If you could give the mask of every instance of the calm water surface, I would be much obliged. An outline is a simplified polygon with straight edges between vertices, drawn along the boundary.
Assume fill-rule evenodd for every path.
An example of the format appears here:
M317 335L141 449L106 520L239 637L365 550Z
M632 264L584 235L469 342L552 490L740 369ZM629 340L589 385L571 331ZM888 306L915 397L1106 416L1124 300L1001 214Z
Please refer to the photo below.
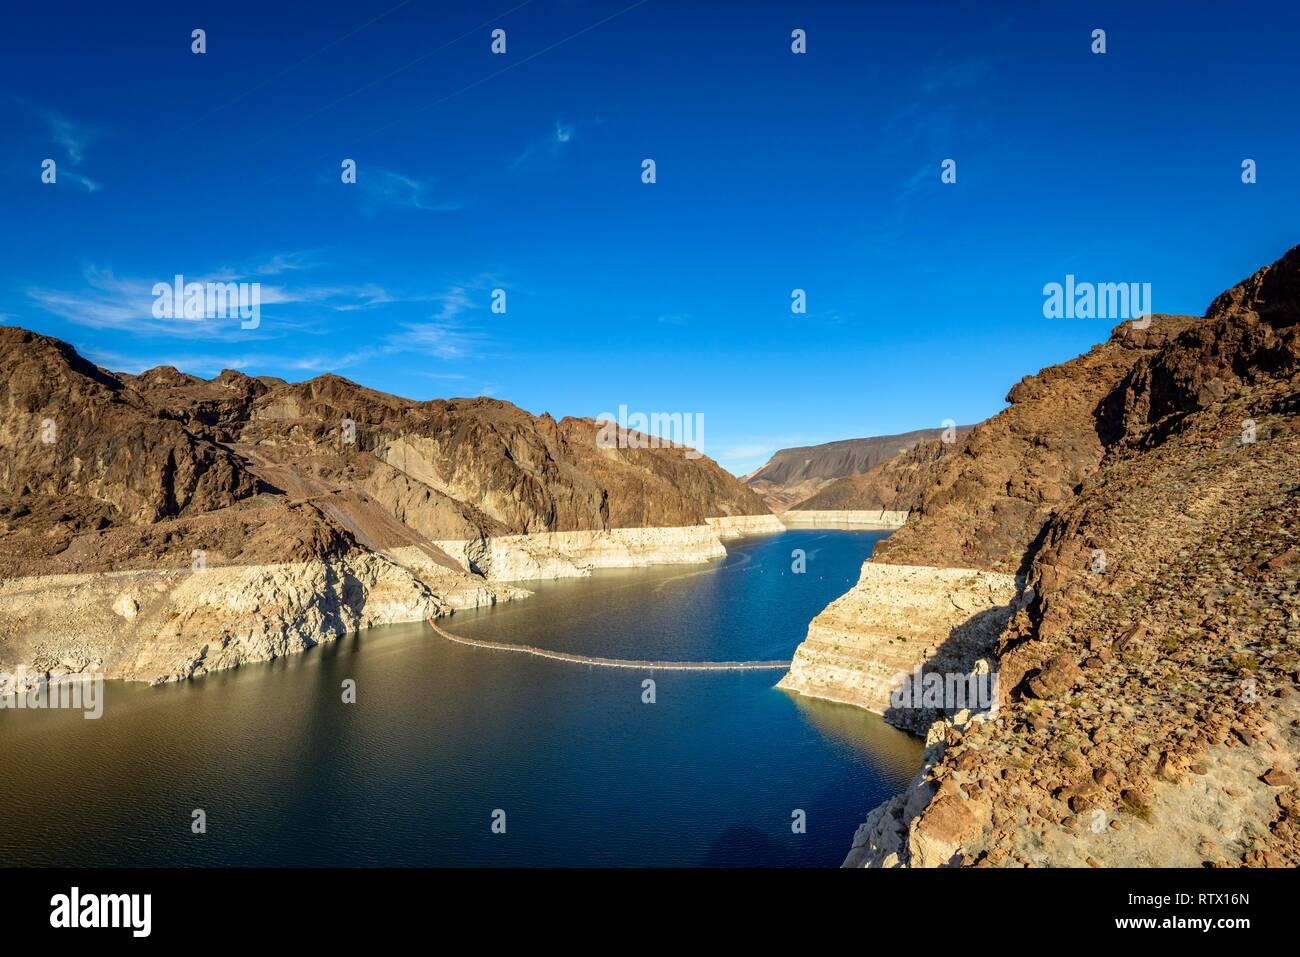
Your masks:
M605 669L455 645L420 624L380 628L282 660L158 689L110 682L102 719L88 722L77 713L0 710L0 863L15 864L324 866L329 865L839 865L866 810L901 788L920 765L920 743L855 708L803 699L772 688L782 672L657 672ZM589 579L542 583L527 600L444 620L447 629L463 635L612 657L660 660L789 659L813 616L854 582L859 567L883 532L798 530L729 544L729 557L710 565L603 571ZM797 547L807 554L806 574L791 574L791 553ZM357 681L357 704L341 703L343 680ZM191 833L193 810L207 812L207 834ZM790 831L794 808L807 812L807 833ZM491 833L495 809L506 811L506 834ZM646 677L656 680L656 703L641 702Z

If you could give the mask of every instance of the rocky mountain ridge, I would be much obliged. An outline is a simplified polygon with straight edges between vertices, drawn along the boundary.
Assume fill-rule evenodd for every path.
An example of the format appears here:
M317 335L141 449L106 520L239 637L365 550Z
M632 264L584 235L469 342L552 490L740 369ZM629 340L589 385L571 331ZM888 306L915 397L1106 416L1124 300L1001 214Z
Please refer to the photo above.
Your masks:
M1300 258L1299 246L1215 299L1203 317L1155 316L1145 330L1126 324L1086 355L1023 380L1009 395L1012 407L977 428L960 451L938 465L908 523L878 550L871 563L1018 570L1025 588L987 653L999 677L999 707L994 714L952 713L929 728L925 765L906 793L877 808L859 830L847 863L864 865L1295 866L1300 863L1300 454Z
M189 564L191 548L206 547L209 563L293 560L427 541L543 532L702 525L709 517L771 514L762 501L707 457L687 457L685 448L598 448L594 420L531 415L505 402L486 398L417 402L370 390L332 374L296 384L229 371L207 381L164 366L135 376L111 374L82 359L68 344L13 327L0 327L0 449L0 540L24 545L5 549L0 573L11 575Z
M599 445L595 420L532 415L506 402L488 398L411 401L327 374L298 384L227 370L208 381L165 366L134 375L114 374L83 359L69 344L16 327L0 327L0 671L24 665L43 673L102 671L113 677L168 679L283 654L367 625L413 620L528 594L503 578L582 575L599 566L708 561L726 553L721 541L737 528L782 527L760 498L710 459L668 443Z

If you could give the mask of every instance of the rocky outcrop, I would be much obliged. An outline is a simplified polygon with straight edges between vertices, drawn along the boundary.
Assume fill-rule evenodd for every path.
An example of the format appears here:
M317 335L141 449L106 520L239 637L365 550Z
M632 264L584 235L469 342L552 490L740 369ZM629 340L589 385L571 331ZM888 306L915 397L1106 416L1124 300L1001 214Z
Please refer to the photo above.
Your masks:
M115 678L179 677L277 655L371 624L411 620L526 594L497 580L586 573L599 566L708 561L726 553L708 519L750 528L780 525L758 496L699 452L623 431L615 443L599 443L594 420L533 415L496 399L410 401L328 375L297 384L228 370L207 381L166 366L134 376L114 374L85 361L68 344L17 328L0 328L0 574L5 580L0 612L0 670L92 662ZM133 574L148 585L141 595L117 593L109 585L115 574ZM46 606L64 603L90 624L80 631Z
M975 570L892 565L867 561L855 586L814 618L804 641L798 646L789 672L777 686L808 696L856 705L886 716L903 727L914 728L932 719L932 708L891 707L891 696L904 680L921 669L947 674L969 672L979 658L991 653L996 638L1010 616L1017 590L1014 576Z
M843 867L885 868L949 866L960 862L962 843L992 818L992 803L961 789L956 778L947 778L937 784L933 779L933 769L944 753L949 740L970 733L974 736L991 717L985 713L965 713L957 717L940 719L931 725L927 734L921 769L902 792L874 808L854 835Z
M65 343L16 328L0 326L0 472L0 494L11 499L92 499L126 521L144 523L226 507L257 492L257 481L230 451L186 429L182 424L159 413L140 394L109 373L90 364Z

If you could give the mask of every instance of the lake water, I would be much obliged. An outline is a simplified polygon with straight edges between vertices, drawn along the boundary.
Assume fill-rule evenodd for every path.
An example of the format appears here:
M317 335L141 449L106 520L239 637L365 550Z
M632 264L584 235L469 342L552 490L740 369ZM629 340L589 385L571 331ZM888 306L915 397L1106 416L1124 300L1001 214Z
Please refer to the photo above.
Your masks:
M921 744L860 709L793 696L772 687L783 672L653 672L602 668L456 645L419 624L375 629L280 660L161 688L109 683L103 718L93 722L74 712L0 710L0 864L345 866L730 865L838 866L867 810L901 788L920 765ZM884 532L795 530L728 544L728 558L708 565L603 571L588 579L529 584L536 596L481 612L458 614L440 623L459 635L611 657L656 660L788 660L815 614L854 583L860 565ZM357 703L342 703L344 679L356 681ZM806 573L791 572L793 549L806 553ZM191 833L195 809L206 813L207 833ZM806 834L791 831L793 811L806 814ZM645 678L655 680L655 703L643 703ZM492 833L493 815L504 811L505 833Z

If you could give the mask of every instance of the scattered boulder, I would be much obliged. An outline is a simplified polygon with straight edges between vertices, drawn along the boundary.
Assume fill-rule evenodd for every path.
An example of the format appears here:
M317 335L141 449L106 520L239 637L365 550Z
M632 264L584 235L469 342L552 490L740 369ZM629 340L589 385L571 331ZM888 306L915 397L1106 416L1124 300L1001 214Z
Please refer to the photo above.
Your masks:
M1080 671L1076 663L1068 654L1062 653L1053 657L1046 662L1035 676L1029 679L1029 689L1037 698L1049 700L1058 697L1073 688L1080 680Z
M1260 776L1260 780L1271 786L1278 787L1289 787L1295 784L1294 776L1282 769L1280 765L1275 763L1271 768Z

